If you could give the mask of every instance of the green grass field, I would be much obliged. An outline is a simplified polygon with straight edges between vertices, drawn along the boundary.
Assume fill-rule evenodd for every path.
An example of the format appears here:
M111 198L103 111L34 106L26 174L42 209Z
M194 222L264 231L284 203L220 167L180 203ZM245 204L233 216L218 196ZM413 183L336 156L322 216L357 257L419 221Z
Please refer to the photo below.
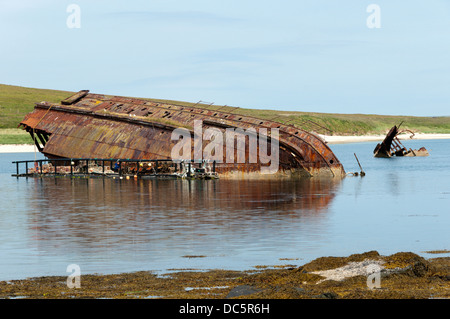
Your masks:
M325 135L327 131L312 125L311 121L332 131L334 135L352 135L385 134L393 125L397 125L403 122L402 129L409 129L415 132L428 133L450 133L450 116L444 117L423 117L356 114L338 114L269 110L238 108L216 105L211 106L200 104L200 107L223 111L231 111L239 114L272 120L297 126L309 130L314 130ZM29 88L0 84L0 144L32 144L31 137L25 132L16 128L25 115L33 110L35 103L42 101L59 102L75 92ZM189 106L197 103L145 98L154 101L158 101Z
M33 142L29 134L22 130L17 128L18 125L25 115L33 110L35 103L42 101L58 102L72 94L71 92L51 90L28 88L0 84L0 144L32 144Z

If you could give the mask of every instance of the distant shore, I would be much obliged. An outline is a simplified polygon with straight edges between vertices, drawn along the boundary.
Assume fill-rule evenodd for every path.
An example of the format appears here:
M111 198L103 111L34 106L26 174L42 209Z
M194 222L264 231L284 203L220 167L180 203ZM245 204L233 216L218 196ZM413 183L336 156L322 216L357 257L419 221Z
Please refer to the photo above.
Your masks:
M35 147L34 145L24 144L2 144L4 145L0 145L0 153L20 153L33 152L35 151Z
M318 135L329 144L355 143L362 142L377 142L382 141L385 137L385 135L372 135L350 136L341 136L335 135L331 136L323 135ZM0 153L14 153L35 152L35 146L30 144L5 144L0 146ZM413 136L412 140L441 139L450 139L450 134L428 134L418 133ZM412 134L403 134L398 136L399 139L404 140L409 140L411 135Z
M385 135L372 135L350 136L334 136L318 135L323 139L329 144L355 143L362 142L379 142L384 141ZM416 133L412 138L412 140L443 139L450 139L450 134L430 134ZM402 134L397 137L402 140L411 140L411 134Z

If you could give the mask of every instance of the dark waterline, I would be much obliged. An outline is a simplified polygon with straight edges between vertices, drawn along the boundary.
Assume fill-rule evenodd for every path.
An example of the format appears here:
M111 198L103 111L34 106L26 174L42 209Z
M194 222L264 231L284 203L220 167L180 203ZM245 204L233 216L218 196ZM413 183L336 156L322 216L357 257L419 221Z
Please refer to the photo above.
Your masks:
M424 146L430 150L431 157L378 159L372 157L373 143L330 145L348 172L360 170L353 153L356 153L367 175L363 177L348 177L341 181L332 180L280 181L237 181L219 180L199 181L169 180L165 181L49 178L39 179L10 177L16 171L11 161L34 158L34 153L0 154L0 190L3 200L0 210L0 280L5 280L47 275L68 275L66 269L69 264L79 264L82 273L116 273L145 270L165 272L169 269L248 269L258 265L303 264L320 256L342 256L372 250L387 254L408 250L428 257L423 251L449 249L450 201L450 141L446 140L405 141L408 147L417 148Z

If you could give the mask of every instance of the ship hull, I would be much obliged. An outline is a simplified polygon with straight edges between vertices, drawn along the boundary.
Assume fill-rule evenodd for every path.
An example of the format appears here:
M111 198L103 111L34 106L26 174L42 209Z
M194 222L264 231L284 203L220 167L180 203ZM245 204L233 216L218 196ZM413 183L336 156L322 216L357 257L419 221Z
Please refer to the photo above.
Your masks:
M194 105L187 106L121 97L112 97L82 91L59 103L42 102L35 105L35 109L25 117L19 125L29 132L41 152L49 158L80 158L143 159L173 159L173 150L181 140L174 139L174 132L188 132L193 144L189 149L189 154L182 155L193 160L204 160L205 150L215 148L215 153L210 161L214 160L216 171L221 178L293 178L316 177L345 177L344 168L335 155L322 139L316 135L300 128L272 121L226 112L210 110ZM237 138L230 143L227 133L231 132L244 132L244 143L239 145ZM208 139L205 132L213 132L224 139ZM273 151L277 151L276 168L273 167ZM258 138L266 140L264 152ZM224 148L223 153L218 155L217 150L219 146ZM252 139L252 134L257 134L256 139ZM199 122L201 131L197 132ZM256 140L255 146L250 144Z

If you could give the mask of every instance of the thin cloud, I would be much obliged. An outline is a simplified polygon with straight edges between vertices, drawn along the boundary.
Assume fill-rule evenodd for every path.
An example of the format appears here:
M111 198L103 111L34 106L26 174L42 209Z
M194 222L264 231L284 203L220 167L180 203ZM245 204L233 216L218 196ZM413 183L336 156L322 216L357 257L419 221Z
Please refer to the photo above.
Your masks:
M249 46L245 46L230 48L220 48L198 51L191 55L191 61L201 64L215 62L242 62L265 63L289 56L297 58L308 56L316 57L319 55L336 52L336 50L346 50L366 45L368 45L367 41L359 40L342 40L306 42L299 41L297 42L293 41L289 42L275 42L264 44Z
M25 10L36 9L46 7L52 4L58 3L58 1L52 0L43 0L39 1L33 0L22 0L18 1L4 0L0 0L1 13L2 12L3 13L12 12L10 13L22 12Z
M197 11L173 11L169 12L137 11L124 11L122 12L113 12L106 14L106 16L115 19L124 19L134 21L140 21L164 23L185 23L187 22L195 24L212 24L235 23L241 21L241 19L233 17L224 16L212 13Z

